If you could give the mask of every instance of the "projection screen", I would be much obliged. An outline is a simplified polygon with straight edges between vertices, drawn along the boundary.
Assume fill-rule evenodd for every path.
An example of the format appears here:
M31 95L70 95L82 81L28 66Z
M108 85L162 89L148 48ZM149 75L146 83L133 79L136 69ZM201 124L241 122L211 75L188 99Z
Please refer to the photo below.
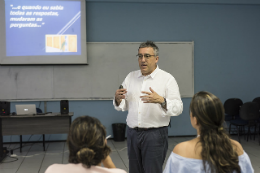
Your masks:
M86 23L85 0L70 0L72 1L64 0L0 0L0 64L3 65L22 65L45 64L87 64L86 43Z

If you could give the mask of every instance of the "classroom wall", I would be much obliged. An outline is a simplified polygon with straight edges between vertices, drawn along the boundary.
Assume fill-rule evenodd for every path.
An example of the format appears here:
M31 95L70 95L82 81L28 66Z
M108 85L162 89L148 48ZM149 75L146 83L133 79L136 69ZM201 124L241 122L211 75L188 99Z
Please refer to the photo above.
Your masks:
M226 99L236 97L242 99L243 102L251 101L256 97L260 96L259 89L260 82L259 79L260 70L259 66L260 62L260 42L260 5L248 4L206 4L202 3L196 4L184 3L186 4L174 3L159 3L155 2L149 3L142 3L125 1L123 2L86 2L87 28L87 42L139 42L150 40L161 42L186 41L194 41L194 77L195 93L202 90L208 91L213 93L220 98L223 103ZM70 111L74 112L73 120L78 116L87 115L98 117L106 127L108 134L112 134L112 123L124 123L128 112L118 112L113 108L112 101L108 100L100 101L70 101ZM191 127L189 117L189 108L190 98L183 99L184 107L183 113L177 117L172 117L172 126L169 130L169 136L175 136L192 135L196 134L195 130ZM47 111L55 112L59 112L59 101L49 101L47 104ZM45 140L66 140L66 134L47 135ZM32 140L41 140L41 135L35 135L30 138L30 135L25 135L23 141ZM4 142L15 141L19 141L18 136L4 136ZM14 106L18 102L12 102L11 107L11 111L15 111ZM163 61L165 57L160 57L159 61ZM39 106L41 102L32 102ZM44 105L42 101L41 107L44 111ZM133 56L137 53L133 51Z

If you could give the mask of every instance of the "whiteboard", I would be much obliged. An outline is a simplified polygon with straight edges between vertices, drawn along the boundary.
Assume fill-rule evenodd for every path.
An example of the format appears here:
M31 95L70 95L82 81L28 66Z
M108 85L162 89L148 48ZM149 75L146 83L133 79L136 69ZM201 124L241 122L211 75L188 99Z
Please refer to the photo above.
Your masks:
M71 99L69 100L113 99L115 92L123 81L128 73L135 70L139 70L138 60L136 57L140 43L141 42L88 42L87 47L88 65L32 66L0 66L0 100L50 100ZM181 95L183 97L192 97L194 93L194 67L193 63L194 51L194 42L155 42L159 48L159 59L158 64L160 69L164 70L172 74L175 78L179 86Z

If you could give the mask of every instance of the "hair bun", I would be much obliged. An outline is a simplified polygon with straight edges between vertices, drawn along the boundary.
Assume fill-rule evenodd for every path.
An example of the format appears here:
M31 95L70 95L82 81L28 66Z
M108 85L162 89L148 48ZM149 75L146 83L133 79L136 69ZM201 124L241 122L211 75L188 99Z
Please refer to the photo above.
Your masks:
M95 155L95 153L92 149L88 148L81 148L77 153L77 157L78 161L82 163L86 162L91 163L91 162L93 159Z

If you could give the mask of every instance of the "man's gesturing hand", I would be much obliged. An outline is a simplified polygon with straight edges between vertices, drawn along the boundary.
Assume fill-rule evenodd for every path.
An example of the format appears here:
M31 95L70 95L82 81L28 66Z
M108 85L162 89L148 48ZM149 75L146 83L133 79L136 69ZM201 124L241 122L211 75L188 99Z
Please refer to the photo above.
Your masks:
M149 88L151 92L142 91L142 93L147 94L143 96L140 96L140 97L144 103L162 103L164 102L164 98L156 93L151 87Z

